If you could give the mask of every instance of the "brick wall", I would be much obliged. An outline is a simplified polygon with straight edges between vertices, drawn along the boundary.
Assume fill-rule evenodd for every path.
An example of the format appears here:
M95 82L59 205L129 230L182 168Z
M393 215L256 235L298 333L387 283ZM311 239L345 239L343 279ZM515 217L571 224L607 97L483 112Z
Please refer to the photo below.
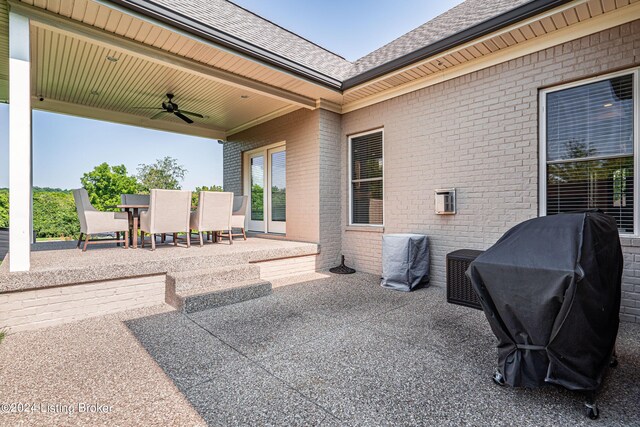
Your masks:
M432 284L445 284L445 254L453 250L463 248L484 249L492 245L509 227L538 215L538 88L640 64L640 20L634 22L513 60L346 114L342 118L342 251L357 270L379 273L381 269L381 233L347 227L348 214L347 135L384 126L385 207L385 233L409 232L424 233L431 237ZM640 321L640 241L623 239L626 262L622 316L626 321ZM434 189L457 187L457 214L453 216L434 215Z
M317 269L324 269L334 265L340 252L340 198L339 194L340 172L340 115L324 110L309 111L302 109L286 115L232 136L224 145L224 189L242 195L242 162L243 152L251 150L275 143L285 141L287 154L286 166L287 172L287 223L286 236L290 239L320 243L321 251L317 259Z
M341 155L340 143L341 127L341 115L324 110L320 110L319 137L320 189L319 187L320 203L319 223L320 229L320 242L321 252L318 258L318 270L326 269L337 265L341 251L341 194L339 190L341 181L340 159Z
M152 306L164 303L165 297L165 274L159 275L89 283L0 294L0 325L7 328L11 333L58 325L83 319L131 309Z
M309 241L315 243L319 241L319 154L318 134L319 112L301 109L234 135L223 146L224 169L223 173L224 189L242 195L242 162L243 152L252 150L267 145L285 141L287 154L286 158L287 204L286 209L287 237L293 240Z
M311 274L316 272L317 256L319 255L309 255L307 256L274 260L256 263L260 268L260 278L268 281L290 277Z
M623 276L621 308L621 320L631 322L640 323L640 239L621 238L624 256L624 263L625 267Z

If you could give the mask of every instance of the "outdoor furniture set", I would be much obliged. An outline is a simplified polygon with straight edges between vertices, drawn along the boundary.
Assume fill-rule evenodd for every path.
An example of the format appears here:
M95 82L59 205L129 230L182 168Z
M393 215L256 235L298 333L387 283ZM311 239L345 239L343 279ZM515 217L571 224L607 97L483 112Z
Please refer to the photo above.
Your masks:
M190 247L192 233L198 233L200 247L204 244L203 232L207 234L207 239L212 238L216 243L226 236L229 240L229 244L233 244L233 236L242 236L246 240L244 225L248 201L248 196L235 196L230 192L216 192L200 191L197 210L191 211L191 191L152 189L149 195L131 194L121 194L121 204L115 206L123 212L100 212L91 205L86 188L72 190L80 222L81 230L77 248L84 242L82 250L86 251L88 245L109 242L123 243L128 249L130 240L133 247L137 249L137 236L140 229L141 244L145 247L145 235L149 234L152 251L156 246L156 236L160 236L164 243L166 234L172 234L174 246L178 244L178 233L186 233L186 246ZM99 239L91 240L90 236L101 233L115 233L115 240ZM241 234L234 234L232 228L241 228Z

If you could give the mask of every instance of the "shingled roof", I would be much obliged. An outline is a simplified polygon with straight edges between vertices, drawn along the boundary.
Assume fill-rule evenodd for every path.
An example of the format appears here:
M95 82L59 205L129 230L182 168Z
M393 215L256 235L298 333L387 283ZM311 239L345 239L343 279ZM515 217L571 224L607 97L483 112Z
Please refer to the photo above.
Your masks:
M229 1L223 0L154 0L150 2L156 4L232 36L317 71L333 78L341 80L350 72L353 64L342 57Z
M531 1L532 0L467 0L424 24L374 51L355 61L347 77L351 77L393 60L485 21Z
M528 3L554 3L553 1L527 0L468 0L464 2L378 49L352 63L342 57L274 23L227 0L111 0L118 3L141 6L141 4L154 5L169 13L177 14L198 25L223 33L229 37L299 65L335 80L338 84L348 79L355 80L362 74L453 36Z

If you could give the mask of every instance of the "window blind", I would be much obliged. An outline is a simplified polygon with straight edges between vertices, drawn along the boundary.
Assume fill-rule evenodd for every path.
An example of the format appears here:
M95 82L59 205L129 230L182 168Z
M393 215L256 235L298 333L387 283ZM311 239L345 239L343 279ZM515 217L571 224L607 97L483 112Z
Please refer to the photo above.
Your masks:
M619 77L548 93L546 97L547 187L547 214L553 214L593 208L600 209L616 218L620 231L633 232L634 228L634 119L633 74Z
M251 220L256 221L264 221L264 156L256 156L251 158Z
M271 154L271 221L286 221L286 151L279 151Z
M351 170L351 224L360 224L383 225L383 135L381 131L351 138L350 166Z

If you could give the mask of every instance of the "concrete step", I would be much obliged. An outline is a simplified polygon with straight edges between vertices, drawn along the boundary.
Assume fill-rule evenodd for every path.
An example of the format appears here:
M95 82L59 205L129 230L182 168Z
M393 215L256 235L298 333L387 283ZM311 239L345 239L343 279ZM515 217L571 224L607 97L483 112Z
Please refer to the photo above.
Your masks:
M179 293L198 289L215 290L223 289L233 283L256 279L260 279L260 266L253 264L242 263L211 268L197 269L187 271L171 272L167 273L167 287L173 287L174 292Z
M320 251L318 244L300 243L295 246L249 250L238 250L247 242L241 241L238 245L229 245L225 243L219 244L207 244L202 248L195 246L188 250L184 249L185 256L180 257L179 262L173 262L169 272L201 270L222 267L231 265L246 264L252 262L274 259L281 259L289 257L297 257L303 255L317 255ZM0 282L2 278L0 274Z
M173 288L173 293L169 290L170 286L167 283L167 289L166 302L179 310L190 313L233 304L268 295L272 293L272 287L270 282L258 279L229 283L225 286L216 286L209 288L198 288L175 292L175 288Z

